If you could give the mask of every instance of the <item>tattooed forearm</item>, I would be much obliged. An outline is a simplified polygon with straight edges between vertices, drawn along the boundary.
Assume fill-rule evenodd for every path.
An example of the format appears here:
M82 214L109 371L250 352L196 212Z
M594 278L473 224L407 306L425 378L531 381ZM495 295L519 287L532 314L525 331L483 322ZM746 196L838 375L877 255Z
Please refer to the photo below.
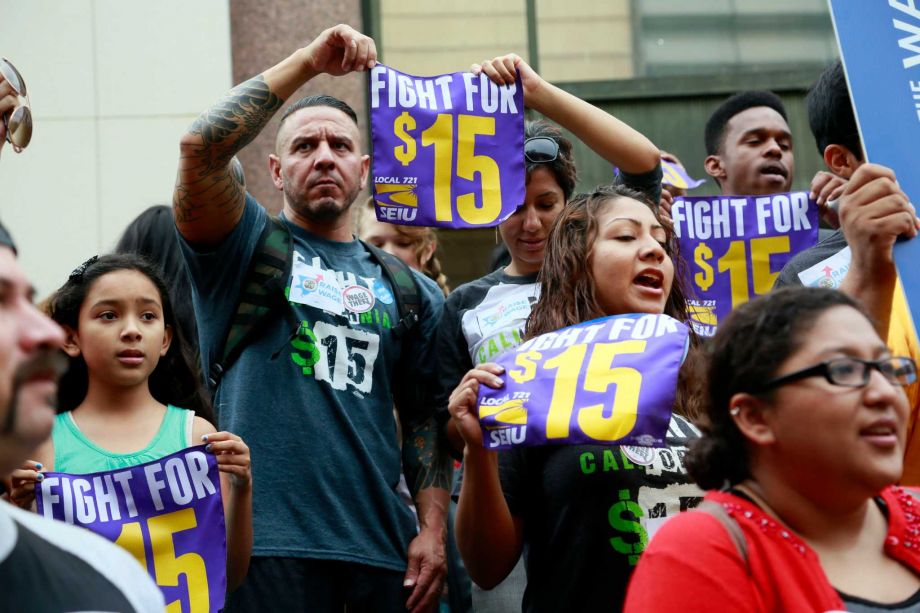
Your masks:
M241 166L234 156L257 136L283 102L272 92L262 76L258 76L235 87L223 98L197 118L182 140L180 165L175 188L173 204L176 223L188 240L217 240L228 233L241 216L245 203L245 180ZM218 227L222 229L218 232L213 231Z
M432 417L424 421L413 424L404 424L403 462L406 479L413 497L420 491L427 488L436 488L449 489L451 476L451 460L448 454L439 444L438 430L436 420Z
M223 98L199 116L189 129L190 134L200 135L203 142L199 152L202 163L200 171L202 175L210 174L218 168L226 167L231 158L258 135L281 105L283 101L270 90L263 77L259 75L235 87Z

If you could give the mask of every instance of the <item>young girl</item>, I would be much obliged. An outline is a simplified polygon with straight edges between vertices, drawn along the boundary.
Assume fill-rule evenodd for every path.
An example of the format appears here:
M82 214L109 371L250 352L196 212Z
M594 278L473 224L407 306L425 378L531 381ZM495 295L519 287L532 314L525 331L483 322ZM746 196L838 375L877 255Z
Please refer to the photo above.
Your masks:
M441 270L441 264L437 254L437 232L434 228L384 223L376 219L374 200L372 196L366 200L363 206L359 206L355 218L355 227L358 238L397 257L412 268L421 272L436 282L446 297L450 292L446 277Z
M702 493L691 481L681 461L689 442L699 434L686 417L695 412L693 398L680 385L664 447L644 451L638 448L587 444L526 447L498 453L484 449L476 402L480 383L501 389L503 370L497 364L483 363L467 373L451 395L449 409L455 426L465 443L464 476L456 522L457 542L470 576L479 585L487 588L501 581L525 551L527 580L523 600L524 613L543 611L615 611L621 608L631 570L657 525L697 502ZM687 323L681 275L672 257L672 228L646 196L625 187L615 186L573 200L564 206L547 238L546 259L541 272L541 293L527 323L528 338L601 317L632 313L663 313Z
M70 367L59 384L59 410L50 439L39 450L35 459L13 473L12 501L25 508L33 504L35 482L43 480L42 470L83 474L134 466L155 460L204 441L208 452L215 454L221 476L221 487L227 527L228 590L236 589L247 573L252 543L252 498L249 448L237 435L215 431L211 408L173 312L167 289L159 271L140 255L120 254L92 258L75 270L51 300L51 315L68 333L64 349L70 359Z

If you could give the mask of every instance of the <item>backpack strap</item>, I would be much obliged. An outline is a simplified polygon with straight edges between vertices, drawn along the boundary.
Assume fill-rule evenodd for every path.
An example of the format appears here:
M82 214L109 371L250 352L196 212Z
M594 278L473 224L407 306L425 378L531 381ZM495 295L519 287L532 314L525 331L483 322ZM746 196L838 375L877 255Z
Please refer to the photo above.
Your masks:
M419 320L421 307L421 296L419 287L408 265L398 258L373 245L360 241L381 267L386 277L393 289L400 320L394 328L395 334L400 337L413 329Z
M740 556L743 561L746 569L750 575L750 567L747 542L740 526L727 512L721 504L710 500L704 500L694 509L712 516L721 524L728 533Z
M262 330L271 319L274 312L286 302L284 290L291 272L293 252L292 237L289 228L277 217L269 216L259 238L249 267L244 278L239 300L221 349L217 354L220 358L212 362L208 374L208 383L212 393L216 390L223 376L240 356L243 350Z

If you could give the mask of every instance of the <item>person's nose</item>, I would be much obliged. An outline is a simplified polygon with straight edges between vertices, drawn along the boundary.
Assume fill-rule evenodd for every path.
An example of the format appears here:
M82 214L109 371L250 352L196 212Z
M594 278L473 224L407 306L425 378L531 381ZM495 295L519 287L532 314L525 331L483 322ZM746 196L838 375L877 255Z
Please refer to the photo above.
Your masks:
M766 142L765 148L762 154L766 157L776 159L781 159L783 154L782 147L776 138L769 138Z
M864 392L865 401L867 405L884 408L892 405L896 400L899 393L902 393L900 386L890 381L876 368L871 368L869 372L869 379Z
M651 261L660 263L663 262L667 254L665 249L660 242L651 236L646 236L644 239L640 248L640 258L645 261Z
M329 144L326 140L321 140L318 144L314 153L314 167L320 170L328 170L334 167L335 163L333 152Z
M121 332L121 339L126 342L138 342L142 337L140 322L138 318L134 316L127 316L122 319L123 325Z
M529 232L534 233L540 231L541 225L539 215L535 208L525 206L522 228L525 232Z
M62 347L65 340L65 333L61 327L28 301L23 304L23 310L19 327L19 339L21 348L27 353L42 349L58 348Z

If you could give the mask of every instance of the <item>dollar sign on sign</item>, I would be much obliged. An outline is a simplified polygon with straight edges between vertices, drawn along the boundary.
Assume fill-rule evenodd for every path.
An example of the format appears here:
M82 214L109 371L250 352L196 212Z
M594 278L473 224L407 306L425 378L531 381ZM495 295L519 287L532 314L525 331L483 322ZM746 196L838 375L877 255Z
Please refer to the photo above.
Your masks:
M394 156L401 162L403 166L407 166L416 158L416 143L414 138L408 134L408 130L414 130L416 127L416 123L409 113L405 111L398 116L394 122L394 135L405 143L405 147L400 146L394 147Z
M705 292L710 288L714 281L714 272L712 267L708 261L713 257L713 253L709 247L704 243L700 243L696 248L694 252L694 258L696 265L700 268L701 272L694 274L694 281L701 290Z

